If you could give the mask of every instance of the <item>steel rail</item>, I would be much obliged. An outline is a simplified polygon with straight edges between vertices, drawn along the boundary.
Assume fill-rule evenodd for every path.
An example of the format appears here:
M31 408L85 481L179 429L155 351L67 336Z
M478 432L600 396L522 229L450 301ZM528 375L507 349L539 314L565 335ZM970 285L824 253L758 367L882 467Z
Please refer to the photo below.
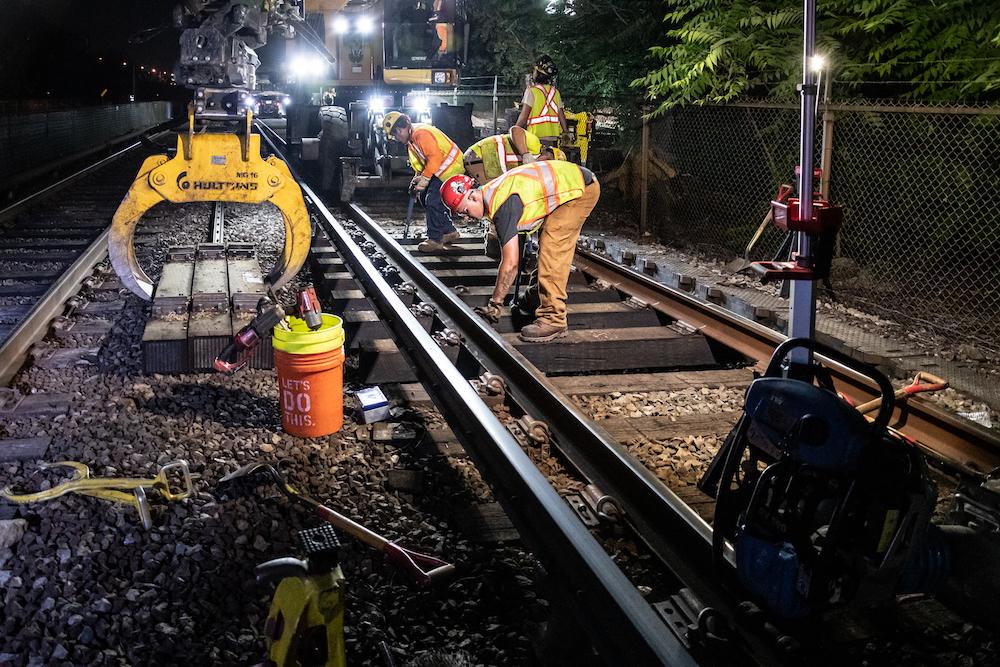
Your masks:
M393 263L464 337L464 343L487 369L505 379L509 393L528 414L547 423L557 448L584 477L614 497L629 523L670 571L708 605L723 613L731 621L738 620L738 602L721 586L734 572L720 573L714 569L711 555L712 529L699 515L603 429L588 417L541 372L492 328L358 206L352 203L348 208L351 218ZM772 648L748 631L741 635L753 659L765 664L777 662ZM727 558L732 567L732 554L729 548Z
M487 480L526 543L540 557L554 583L572 604L568 606L602 656L613 664L645 665L660 664L693 666L697 664L537 468L503 424L495 416L375 268L355 242L306 183L296 176L322 227L337 246L343 260L381 314L382 320L403 352L407 355L425 387ZM257 127L275 155L282 156L272 130Z
M787 337L774 330L736 315L718 306L704 302L600 255L578 248L574 262L577 268L648 304L652 308L699 330L705 335L765 366L774 350ZM920 398L910 398L906 424L900 431L917 442L921 449L934 458L966 474L978 477L1000 467L1000 438L989 429L959 418ZM879 397L877 387L868 379L841 364L820 356L824 365L830 370L837 388L858 404Z
M85 278L89 276L93 269L106 255L109 229L105 229L59 277L36 303L0 346L0 385L9 384L25 362L29 348L44 337L52 320L59 315L67 299L79 291ZM83 177L119 159L142 145L139 140L108 156L0 210L0 221L52 195ZM153 131L176 121L156 125Z

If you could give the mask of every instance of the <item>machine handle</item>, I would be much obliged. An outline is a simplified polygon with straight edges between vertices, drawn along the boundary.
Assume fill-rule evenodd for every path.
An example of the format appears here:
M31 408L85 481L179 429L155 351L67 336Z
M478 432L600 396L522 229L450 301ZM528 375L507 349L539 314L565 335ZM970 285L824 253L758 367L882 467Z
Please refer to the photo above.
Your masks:
M879 410L873 421L872 428L875 433L880 433L888 427L891 416L895 408L895 392L888 378L873 366L855 359L841 352L810 338L792 338L784 341L776 348L765 372L765 376L778 378L781 374L781 364L792 349L803 348L807 349L814 353L819 353L849 368L874 381L878 386L881 394Z

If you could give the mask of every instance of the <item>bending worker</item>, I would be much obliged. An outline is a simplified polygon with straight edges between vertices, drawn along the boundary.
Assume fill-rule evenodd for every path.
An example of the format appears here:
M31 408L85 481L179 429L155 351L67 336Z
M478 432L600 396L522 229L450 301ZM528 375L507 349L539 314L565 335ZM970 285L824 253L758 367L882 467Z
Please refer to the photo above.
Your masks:
M410 164L416 172L409 186L409 195L418 197L425 196L427 239L417 246L418 251L429 252L440 250L460 238L460 233L455 229L448 210L441 199L440 190L442 181L456 174L463 174L464 166L461 152L458 146L439 129L429 124L413 124L407 115L396 111L390 111L384 117L383 126L387 139L394 139L407 146Z
M572 136L569 132L560 93L553 83L558 71L556 65L548 55L539 56L534 66L532 76L532 83L526 88L522 101L521 111L516 125L537 136L544 144L557 145L561 137L565 146L572 142Z
M485 183L522 164L529 164L538 160L566 159L565 152L555 147L543 147L538 137L515 125L507 135L495 135L482 139L471 146L464 154L465 172L479 183Z
M521 328L520 336L524 341L543 342L563 336L567 330L567 285L577 240L584 223L599 199L600 185L595 175L588 169L566 161L540 161L512 169L480 188L470 176L456 175L444 182L441 193L443 201L454 213L478 219L489 218L499 239L501 254L499 270L492 296L478 312L491 322L498 322L504 300L515 280L521 260L518 236L538 233L537 279L540 304L536 310L534 322Z

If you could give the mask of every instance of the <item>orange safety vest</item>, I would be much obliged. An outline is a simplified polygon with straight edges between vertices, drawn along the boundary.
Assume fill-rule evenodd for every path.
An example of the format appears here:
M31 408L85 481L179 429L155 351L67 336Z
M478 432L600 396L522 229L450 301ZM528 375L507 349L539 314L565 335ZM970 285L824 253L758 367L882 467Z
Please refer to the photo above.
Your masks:
M429 124L418 123L413 125L413 134L419 131L430 132L433 136L436 144L445 157L440 166L433 174L443 181L454 175L464 173L464 166L460 149L450 138L437 128ZM422 173L427 163L427 157L412 139L408 144L409 162L417 174Z
M541 161L514 168L483 186L482 190L484 199L486 216L491 219L511 195L518 195L523 205L523 212L517 224L518 233L533 234L558 206L583 196L585 187L582 171L578 165L564 161Z
M533 99L527 123L527 130L539 137L558 137L561 133L561 125L559 119L559 108L561 104L561 96L555 86L547 84L534 84L529 88L532 92Z

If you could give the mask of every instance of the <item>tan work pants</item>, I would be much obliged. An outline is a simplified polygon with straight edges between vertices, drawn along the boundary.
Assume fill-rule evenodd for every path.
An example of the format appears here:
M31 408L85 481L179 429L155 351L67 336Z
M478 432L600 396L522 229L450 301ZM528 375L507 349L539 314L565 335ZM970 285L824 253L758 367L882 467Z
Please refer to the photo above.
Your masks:
M539 247L537 275L540 305L536 311L536 318L557 327L567 327L567 285L578 238L583 225L599 199L600 185L595 177L594 181L585 188L583 196L560 206L544 220L539 231Z

